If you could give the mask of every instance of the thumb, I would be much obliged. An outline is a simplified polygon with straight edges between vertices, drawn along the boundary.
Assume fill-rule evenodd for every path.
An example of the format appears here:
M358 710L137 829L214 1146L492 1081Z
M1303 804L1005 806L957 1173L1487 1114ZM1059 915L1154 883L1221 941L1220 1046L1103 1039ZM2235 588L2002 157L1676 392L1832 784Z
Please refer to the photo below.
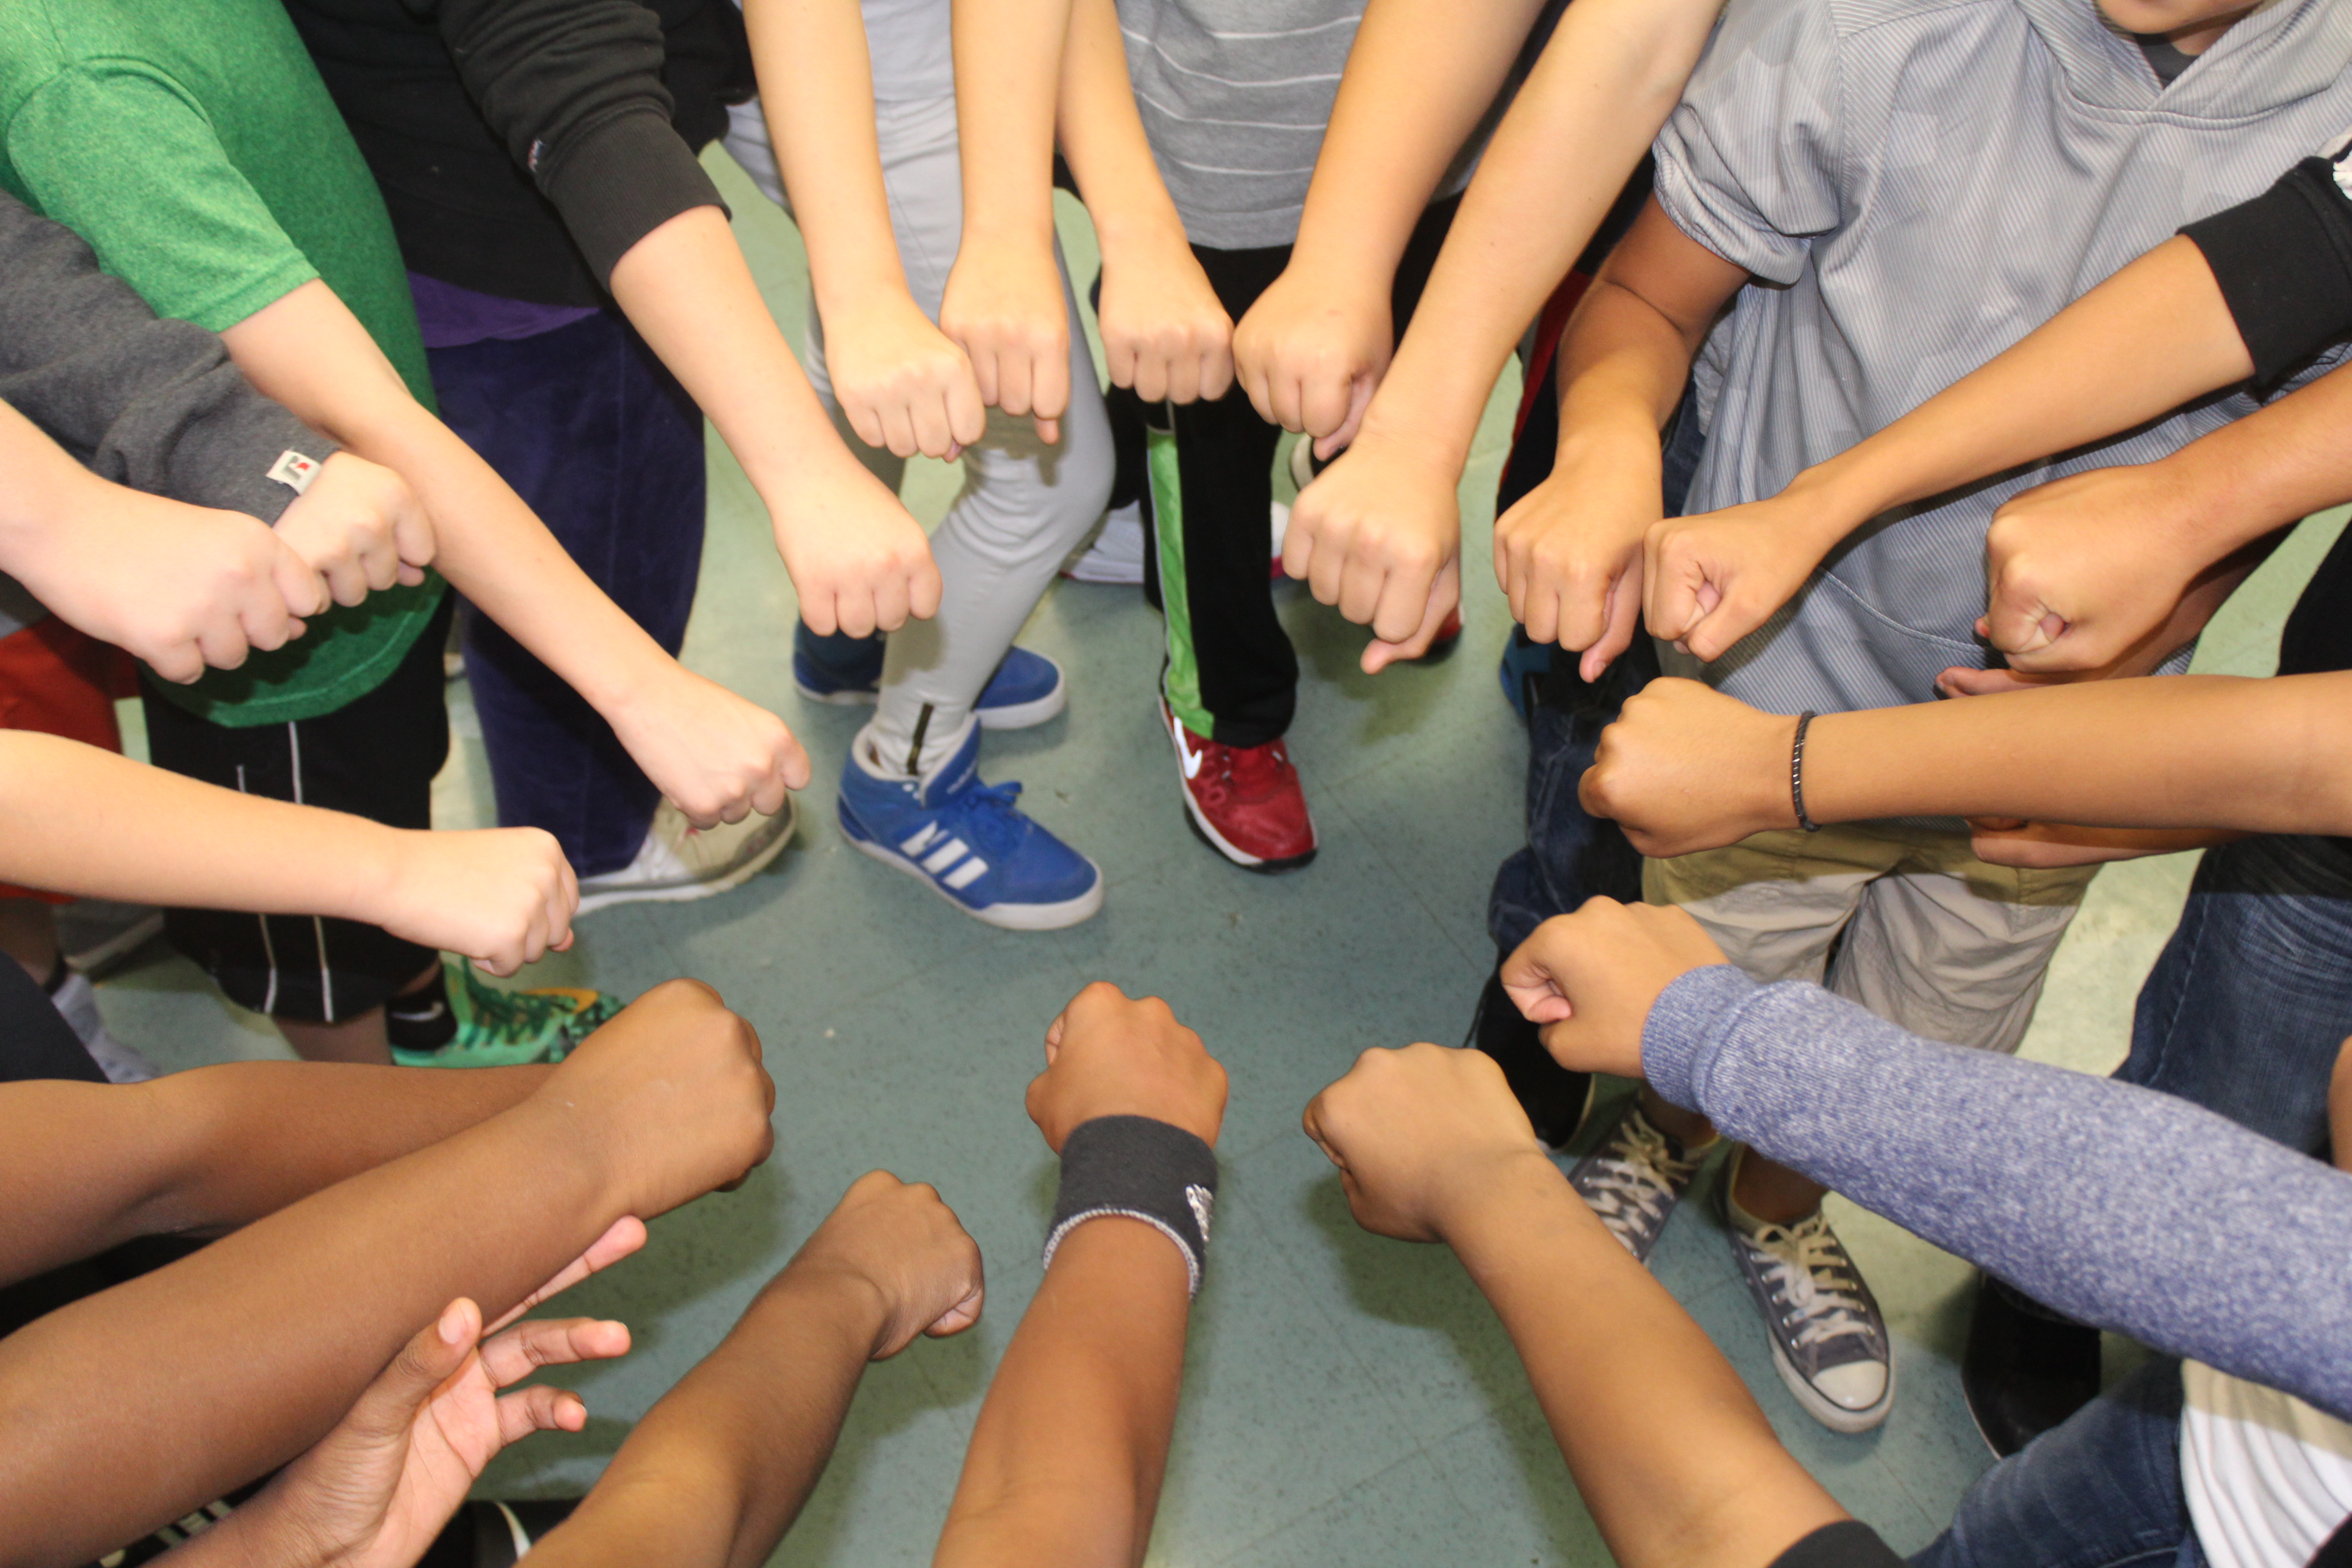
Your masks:
M354 1403L343 1424L348 1431L363 1439L390 1441L405 1433L417 1413L441 1385L465 1363L481 1338L482 1321L478 1306L462 1297L447 1305L436 1321L414 1337Z
M2028 587L2005 582L1997 584L1984 622L1984 633L1994 647L2010 655L2032 654L2046 647L2066 633L2067 620L2048 606L2041 595Z
M1352 383L1348 410L1339 426L1328 436L1318 438L1314 446L1317 460L1327 461L1335 454L1351 445L1360 428L1370 402L1378 385L1378 375L1368 373L1357 375Z
M1460 574L1458 554L1441 570L1432 587L1420 625L1412 636L1401 642L1382 641L1376 637L1368 643L1359 663L1366 675L1376 675L1393 663L1414 660L1426 654L1448 618L1458 608Z
M295 549L281 539L276 539L271 565L272 581L291 617L303 618L322 614L331 605L331 596L323 578Z
M1565 991L1532 937L1513 952L1501 966L1497 979L1512 1003L1529 1022L1540 1025L1559 1022L1571 1016L1573 1009Z

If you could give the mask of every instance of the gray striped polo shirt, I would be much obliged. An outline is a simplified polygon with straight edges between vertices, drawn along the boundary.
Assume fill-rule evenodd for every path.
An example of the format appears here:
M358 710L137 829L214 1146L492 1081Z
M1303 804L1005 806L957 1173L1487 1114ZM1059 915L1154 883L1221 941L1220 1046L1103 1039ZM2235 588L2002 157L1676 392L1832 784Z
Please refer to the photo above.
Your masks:
M1656 147L1658 200L1683 232L1756 276L1711 337L1702 364L1707 439L1688 506L1699 512L1774 495L1803 468L1836 455L2000 353L2123 265L2193 220L2250 197L2352 122L2352 5L2338 0L2269 0L2164 89L2134 42L2105 26L2091 0L1735 0ZM1667 648L1668 664L1769 711L1838 710L1929 700L1941 668L1998 663L1971 630L1986 605L1983 541L1995 508L2017 491L2086 468L2154 460L2258 406L2242 393L2205 403L2125 437L1878 518L1843 543L1790 605L1705 670Z

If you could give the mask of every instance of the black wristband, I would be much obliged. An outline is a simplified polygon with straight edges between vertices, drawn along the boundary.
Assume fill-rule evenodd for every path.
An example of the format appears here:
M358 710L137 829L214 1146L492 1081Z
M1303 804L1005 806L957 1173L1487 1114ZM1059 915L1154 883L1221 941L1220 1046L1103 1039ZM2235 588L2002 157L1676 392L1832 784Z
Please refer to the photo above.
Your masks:
M1818 832L1820 826L1810 817L1806 808L1803 791L1802 766L1805 742L1810 724L1817 715L1813 710L1807 710L1799 716L1792 745L1790 769L1790 792L1798 826L1809 834Z
M1152 1225L1177 1244L1186 1258L1190 1295L1197 1295L1202 1274L1218 1173L1214 1151L1197 1136L1163 1121L1141 1116L1121 1115L1094 1119L1076 1129L1064 1142L1059 1193L1044 1249L1043 1263L1048 1268L1059 1245L1071 1230L1089 1219L1111 1215Z

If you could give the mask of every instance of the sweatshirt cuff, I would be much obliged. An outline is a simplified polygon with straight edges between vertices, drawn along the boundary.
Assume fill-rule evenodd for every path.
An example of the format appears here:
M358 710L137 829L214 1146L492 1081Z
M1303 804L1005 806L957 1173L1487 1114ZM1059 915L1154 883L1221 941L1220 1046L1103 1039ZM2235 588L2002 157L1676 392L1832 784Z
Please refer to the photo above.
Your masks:
M699 206L713 205L728 211L714 183L667 119L648 105L585 130L563 147L554 166L536 169L542 191L559 211L597 279L609 290L611 274L618 260L643 237L673 217Z
M2254 364L2253 384L2266 392L2297 365L2352 329L2352 201L2337 184L2336 166L2324 158L2307 158L2261 195L2188 226L2180 230L2205 256Z
M1735 966L1725 963L1687 972L1669 984L1654 1001L1642 1033L1643 1079L1669 1103L1689 1110L1701 1110L1700 1085L1712 1055L1727 1032L1734 1014L1761 987Z

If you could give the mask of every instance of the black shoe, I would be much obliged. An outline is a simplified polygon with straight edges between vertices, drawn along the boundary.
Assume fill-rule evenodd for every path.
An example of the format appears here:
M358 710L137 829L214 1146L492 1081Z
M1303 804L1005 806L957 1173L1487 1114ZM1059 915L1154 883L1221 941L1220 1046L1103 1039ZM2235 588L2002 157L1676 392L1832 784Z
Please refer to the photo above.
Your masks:
M1995 1278L1985 1275L1976 1299L1961 1369L1962 1390L1978 1429L1998 1458L2008 1458L2042 1433L2061 1424L2098 1394L2101 1367L2099 1331L2053 1311Z
M1593 1076L1561 1068L1542 1047L1537 1026L1526 1020L1503 989L1496 971L1485 984L1465 1044L1494 1057L1538 1136L1551 1147L1564 1147L1576 1136L1591 1107L1594 1090Z

